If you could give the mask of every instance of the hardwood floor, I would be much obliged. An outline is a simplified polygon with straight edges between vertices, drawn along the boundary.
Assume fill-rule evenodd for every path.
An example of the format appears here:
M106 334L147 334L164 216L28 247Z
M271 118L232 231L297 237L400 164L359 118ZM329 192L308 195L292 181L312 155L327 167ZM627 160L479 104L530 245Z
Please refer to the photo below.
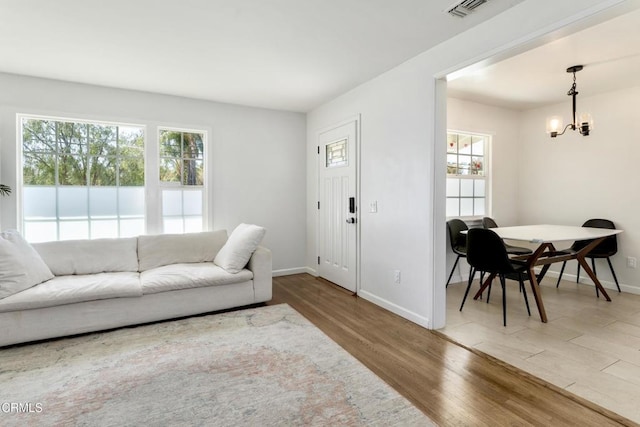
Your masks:
M498 360L454 343L438 332L429 331L327 282L305 274L273 278L273 299L269 304L287 303L298 311L375 373L412 402L438 424L443 426L456 425L490 426L503 425L573 425L588 426L635 425L619 415L565 392L560 388L537 379ZM500 294L496 293L495 299L499 301Z

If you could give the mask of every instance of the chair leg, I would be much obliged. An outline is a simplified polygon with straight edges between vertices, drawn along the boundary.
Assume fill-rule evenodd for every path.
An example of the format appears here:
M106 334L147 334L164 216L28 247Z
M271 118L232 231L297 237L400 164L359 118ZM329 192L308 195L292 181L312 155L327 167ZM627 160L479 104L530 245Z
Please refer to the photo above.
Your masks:
M611 272L616 284L619 293L620 292L621 292L620 286L619 285L618 280L609 257L606 258L610 268Z
M557 281L556 288L558 288L564 271L566 265L566 261L564 261L562 265L560 273ZM579 266L578 267L579 269Z
M470 272L468 283L459 311L462 311L464 305L471 287L474 276L476 271L473 267Z
M529 306L527 294L526 290L522 276L522 273L520 273L519 276L520 289L522 294L523 294L527 310L529 316L531 316L530 308Z
M484 284L484 279L485 273L486 272L482 271L480 273L480 287L482 287L483 282ZM480 296L480 299L482 299L482 293Z
M506 289L505 278L503 274L500 274L500 279L502 290L502 295L503 315L503 324L506 328Z
M577 271L577 276L576 283L579 283L580 275L580 265L578 262Z
M457 256L451 271L446 284L446 287L448 287L450 281L457 265L459 260L461 256L459 255L457 255Z
M597 277L596 267L595 262L595 258L591 258L592 268L594 275L595 276ZM595 286L596 294L597 298L599 298L599 290L597 286Z
M490 297L492 285L492 281L491 281L487 289L487 296L486 303L488 304L490 300Z

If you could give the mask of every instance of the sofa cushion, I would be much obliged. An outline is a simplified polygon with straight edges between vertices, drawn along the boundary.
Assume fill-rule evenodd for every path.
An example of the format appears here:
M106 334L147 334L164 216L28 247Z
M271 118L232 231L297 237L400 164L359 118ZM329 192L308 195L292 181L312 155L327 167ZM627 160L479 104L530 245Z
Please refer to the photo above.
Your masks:
M138 249L139 271L143 272L150 269L167 265L182 263L196 263L212 261L220 249L225 243L227 239L227 234L226 230L219 230L217 231L182 234L170 234L138 236Z
M32 246L15 230L8 230L0 233L0 300L14 294L34 286L47 280L53 278L53 274L49 268Z
M0 300L0 312L13 311L40 308L88 301L121 297L141 297L142 293L138 272L114 272L85 275L77 275L59 276L28 289Z
M137 251L137 238L125 238L57 241L39 243L34 243L34 247L42 257L45 262L56 276L92 274L106 272L138 272Z
M255 225L242 223L236 227L225 244L220 250L214 259L214 263L231 273L237 273L243 269L262 240L266 230L262 227Z
M168 291L209 286L227 285L229 284L246 282L253 278L253 273L248 270L243 270L237 274L232 274L227 272L220 267L210 262L204 262L202 263L189 263L169 265L142 272L140 276L143 294L150 294Z

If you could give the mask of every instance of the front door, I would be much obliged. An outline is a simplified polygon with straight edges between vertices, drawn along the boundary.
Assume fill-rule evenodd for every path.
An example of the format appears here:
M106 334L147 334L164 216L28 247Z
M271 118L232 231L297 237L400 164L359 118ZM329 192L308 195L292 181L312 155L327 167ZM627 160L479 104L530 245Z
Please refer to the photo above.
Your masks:
M356 262L358 219L356 188L356 161L357 121L353 120L324 132L320 133L318 150L319 164L319 272L319 276L356 293Z

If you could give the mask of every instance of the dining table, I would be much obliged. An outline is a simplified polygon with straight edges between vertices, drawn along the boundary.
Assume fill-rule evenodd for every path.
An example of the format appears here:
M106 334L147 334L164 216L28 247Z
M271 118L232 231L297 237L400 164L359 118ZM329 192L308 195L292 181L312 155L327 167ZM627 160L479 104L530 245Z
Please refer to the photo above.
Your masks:
M532 254L513 257L513 258L526 261L528 276L541 321L547 323L547 318L539 282L544 276L551 264L575 259L591 279L595 285L597 297L601 294L608 301L612 300L585 259L589 252L601 243L607 237L621 233L623 230L560 225L541 224L490 228L504 240L526 242L537 245ZM584 247L577 251L569 250L557 250L553 243L564 242L565 241L590 241ZM491 273L473 298L478 299L496 275ZM542 267L538 276L535 272L535 267Z

